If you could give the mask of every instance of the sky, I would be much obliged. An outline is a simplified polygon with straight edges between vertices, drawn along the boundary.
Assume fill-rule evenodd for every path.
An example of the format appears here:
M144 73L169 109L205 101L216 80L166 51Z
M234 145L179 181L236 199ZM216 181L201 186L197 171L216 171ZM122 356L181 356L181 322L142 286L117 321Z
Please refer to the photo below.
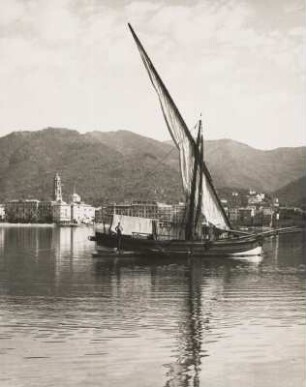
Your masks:
M21 130L36 130L51 126L75 129L83 133L94 130L109 131L123 129L160 140L170 139L157 99L126 23L131 23L172 96L189 127L194 127L202 112L205 139L230 138L260 149L272 149L277 147L306 145L305 114L305 0L90 0L0 0L0 136Z

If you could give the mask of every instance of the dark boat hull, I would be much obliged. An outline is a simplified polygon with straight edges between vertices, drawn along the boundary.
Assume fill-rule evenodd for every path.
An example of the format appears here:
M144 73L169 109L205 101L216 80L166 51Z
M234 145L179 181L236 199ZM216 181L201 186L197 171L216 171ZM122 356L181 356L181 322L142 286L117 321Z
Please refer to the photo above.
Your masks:
M215 241L202 241L166 240L157 240L131 237L129 236L122 236L121 241L121 250L124 252L147 253L164 255L181 254L192 256L234 256L239 257L248 256L261 255L262 251L261 242L260 238L254 236L238 238L234 238ZM96 241L97 252L109 251L113 251L118 248L118 240L116 235L106 234L100 232L96 232L95 237L91 239Z

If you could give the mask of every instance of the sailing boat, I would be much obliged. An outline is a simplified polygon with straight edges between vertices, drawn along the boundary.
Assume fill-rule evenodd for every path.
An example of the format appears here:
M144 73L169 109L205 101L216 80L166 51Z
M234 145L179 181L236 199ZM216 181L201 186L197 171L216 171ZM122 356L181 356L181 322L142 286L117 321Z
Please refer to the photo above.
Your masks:
M242 233L238 234L233 230L214 187L212 179L203 157L203 144L202 123L200 118L197 127L197 136L194 138L183 119L167 89L156 70L131 25L128 25L152 84L158 96L165 122L179 154L180 169L185 200L185 209L184 220L181 225L180 238L165 238L160 236L156 219L145 219L113 215L112 225L108 231L96 229L95 236L90 239L96 241L97 249L114 248L118 247L122 252L169 254L185 254L199 256L207 255L228 256L239 256L260 255L262 251L262 237L256 234ZM125 223L128 227L123 226L123 233L118 236L113 230L118 222ZM217 239L212 235L218 233L221 237ZM125 233L127 228L133 232ZM207 237L212 230L211 237ZM206 234L202 230L206 230Z

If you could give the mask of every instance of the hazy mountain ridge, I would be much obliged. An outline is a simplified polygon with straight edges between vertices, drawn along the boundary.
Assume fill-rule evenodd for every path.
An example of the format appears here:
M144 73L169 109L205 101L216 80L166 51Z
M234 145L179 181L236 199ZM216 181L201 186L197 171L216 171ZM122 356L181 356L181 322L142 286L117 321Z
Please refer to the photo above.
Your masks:
M135 134L125 130L114 132L90 132L82 134L74 130L49 128L33 132L14 132L0 139L0 201L16 198L30 198L47 199L51 197L53 176L57 170L62 175L63 189L66 199L72 192L74 186L83 199L95 203L108 200L117 201L133 199L149 199L175 201L182 199L181 183L178 171L178 153L173 145ZM306 147L292 148L282 148L266 151L255 149L247 145L230 140L211 140L205 142L205 158L217 188L232 187L248 189L249 188L267 192L274 192L306 175Z

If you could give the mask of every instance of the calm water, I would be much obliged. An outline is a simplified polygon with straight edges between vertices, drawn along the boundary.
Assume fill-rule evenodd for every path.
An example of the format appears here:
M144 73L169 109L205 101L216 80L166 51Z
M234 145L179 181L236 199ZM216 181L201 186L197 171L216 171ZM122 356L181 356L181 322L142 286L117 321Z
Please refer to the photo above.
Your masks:
M229 386L298 387L304 385L305 326L305 275L303 234L293 234L267 241L264 260L258 264L234 262L226 260L188 260L157 261L145 259L111 259L91 258L94 244L86 239L92 230L85 228L19 227L0 225L0 386L86 386L125 387L190 386L225 387Z

